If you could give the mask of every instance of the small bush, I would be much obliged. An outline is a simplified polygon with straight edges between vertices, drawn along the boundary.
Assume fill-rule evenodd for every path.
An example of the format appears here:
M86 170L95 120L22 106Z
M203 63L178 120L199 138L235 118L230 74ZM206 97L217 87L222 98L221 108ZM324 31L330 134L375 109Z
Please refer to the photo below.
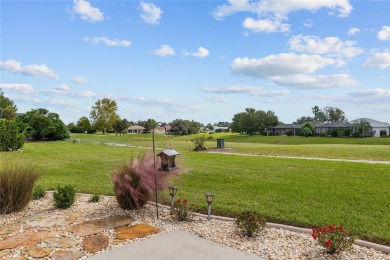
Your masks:
M69 185L64 185L66 186L58 186L56 191L55 191L53 196L54 200L54 206L57 208L64 209L68 208L74 204L75 200L75 190L73 186Z
M153 155L148 153L140 156L132 155L131 159L117 168L112 175L112 179L114 187L114 192L119 206L123 209L139 209L144 206L147 201L151 199L152 195L155 191L155 186L158 191L165 190L167 186L166 184L169 177L176 174L176 171L158 171L160 160L156 158L156 166L155 168Z
M331 226L315 229L312 230L312 235L313 239L317 241L320 245L326 248L327 253L331 254L345 250L350 249L355 239L349 236L349 232L344 229L341 225L337 227L335 225L331 225Z
M90 199L89 202L91 202L95 203L99 202L100 198L100 196L96 194L93 194Z
M12 162L1 162L0 167L0 214L8 214L15 211L19 211L23 209L31 201L33 187L35 183L39 178L41 174L36 165L29 163L16 162L10 163Z
M188 210L187 199L181 200L181 198L178 198L174 203L173 207L172 208L172 212L171 212L174 218L179 221L183 221L187 220L188 216Z
M206 139L204 134L203 136L192 139L190 140L194 143L195 147L194 150L196 151L203 150L207 150L207 147L205 147L205 143Z
M45 195L45 191L43 187L41 186L35 186L33 190L32 197L33 200L37 200L43 198Z
M266 224L266 222L265 218L257 213L256 211L246 210L241 213L236 217L235 222L236 227L245 235L249 237L251 237L255 234L261 231L265 228Z

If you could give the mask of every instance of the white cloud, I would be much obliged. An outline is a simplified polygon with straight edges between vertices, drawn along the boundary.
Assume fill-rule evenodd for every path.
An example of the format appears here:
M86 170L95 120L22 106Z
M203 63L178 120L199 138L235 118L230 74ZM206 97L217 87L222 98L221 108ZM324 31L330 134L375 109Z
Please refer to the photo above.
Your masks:
M75 76L72 78L72 82L79 84L90 84L90 83L86 78L79 76Z
M285 16L289 13L294 11L303 10L314 12L322 8L337 9L340 17L344 17L348 16L351 12L353 8L350 4L348 0L288 0L290 1L282 0L275 0L271 1L267 0L252 1L246 0L229 0L229 5L222 5L217 7L213 14L214 18L221 19L229 15L239 12L250 12L263 15L269 14L273 14L276 16Z
M206 92L216 93L223 94L248 94L252 96L258 96L271 97L284 95L290 93L288 90L276 90L268 91L263 88L264 87L244 86L230 86L228 87L219 87L221 88L213 87L202 87L201 89Z
M198 52L192 52L184 51L183 54L187 56L189 56L189 55L201 58L205 58L205 57L209 56L209 52L206 48L202 47L199 47L197 51Z
M385 69L390 67L390 51L386 51L388 52L378 53L380 52L373 53L371 57L370 57L363 63L363 67L370 68L376 68Z
M206 97L205 99L212 103L226 103L229 101L223 96L213 96L211 97Z
M313 25L313 21L311 19L308 19L302 24L306 27L312 27Z
M348 31L347 34L350 36L352 36L361 31L359 30L361 29L359 29L355 27L351 27Z
M289 40L289 44L291 49L295 51L304 52L310 54L324 54L330 56L352 58L363 53L363 51L361 48L355 47L356 41L343 41L336 37L326 37L322 39L316 36L312 36L296 35Z
M268 32L266 33L275 32L286 32L290 30L290 25L288 24L283 23L279 20L264 19L262 20L255 20L252 18L246 18L243 22L243 27L250 30L254 32Z
M30 76L39 77L39 76L44 77L55 80L59 79L59 76L54 73L54 71L45 65L28 65L24 67L22 67L21 63L15 60L7 60L5 61L0 63L0 69L15 73L19 72L20 73L26 76Z
M56 87L57 90L65 91L69 91L70 89L70 87L66 84L62 84Z
M351 104L374 104L383 103L388 104L390 101L390 89L377 88L373 89L365 89L345 94L329 95L325 96L323 95L316 98L324 100L329 100L333 102L339 102Z
M89 2L85 0L74 0L73 12L74 12L80 15L82 20L88 20L94 22L99 21L103 21L104 19L104 15L99 9L99 8L91 6L90 2Z
M93 44L103 43L104 44L107 46L114 47L128 47L131 45L131 41L127 40L119 40L115 39L113 40L109 39L106 37L95 37L91 38L87 37L84 37L83 40L85 42L89 42Z
M381 31L378 32L377 36L379 40L384 41L390 40L390 26L383 26Z
M8 90L14 92L20 93L28 95L34 93L34 90L32 86L28 84L16 84L0 83L0 88L4 90Z
M42 90L39 92L45 95L56 95L63 96L74 97L78 98L85 97L87 98L96 96L97 94L91 91L70 91L63 89L61 89L57 87L54 91L53 89L48 89Z
M338 61L334 59L322 57L318 55L310 55L302 54L298 55L293 53L283 53L276 55L270 55L261 59L247 58L236 58L231 65L231 69L235 72L246 75L253 76L259 78L269 79L275 76L286 76L298 74L306 74L311 73L323 67L331 65L337 65Z
M160 8L151 3L149 3L141 1L140 4L141 8L143 12L141 15L141 17L146 23L153 24L158 24L160 19L163 12Z
M273 80L276 84L287 86L292 86L305 89L320 89L324 88L345 87L349 87L358 85L359 83L355 80L348 74L333 74L331 75L297 75L285 77L274 77Z
M168 45L161 45L160 48L153 51L154 54L159 56L163 56L174 55L175 53L174 49L173 49Z
M354 92L353 92L348 95L355 97L362 97L377 98L381 98L386 97L390 98L390 89L377 88L375 89L367 89Z
M282 53L277 55L271 55L261 59L240 58L236 58L231 65L231 69L233 72L262 79L268 79L279 85L303 88L326 88L335 87L354 86L359 83L350 77L350 75L344 74L320 75L307 75L327 66L339 66L343 65L343 62L337 59L325 58L318 55L310 55L302 54L298 55L293 53Z

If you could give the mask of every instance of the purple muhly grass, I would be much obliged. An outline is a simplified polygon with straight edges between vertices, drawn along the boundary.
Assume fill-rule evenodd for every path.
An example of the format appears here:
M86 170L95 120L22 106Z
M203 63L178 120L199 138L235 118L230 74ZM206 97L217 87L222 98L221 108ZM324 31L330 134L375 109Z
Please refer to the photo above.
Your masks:
M155 182L156 184L157 190L164 190L167 186L166 184L169 177L177 174L177 172L168 172L158 171L160 163L159 158L156 158L156 166L154 163L153 155L150 153L146 153L141 156L136 156L132 155L131 159L120 167L113 173L112 178L114 186L114 191L119 205L124 209L139 209L149 200L150 200L155 191Z

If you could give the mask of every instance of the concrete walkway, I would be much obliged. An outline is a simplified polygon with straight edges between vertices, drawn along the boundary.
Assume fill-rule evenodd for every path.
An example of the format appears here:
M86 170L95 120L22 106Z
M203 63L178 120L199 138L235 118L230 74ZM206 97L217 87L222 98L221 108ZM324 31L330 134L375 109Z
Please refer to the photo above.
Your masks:
M123 246L119 248L107 251L89 258L90 260L123 259L164 260L180 260L184 259L189 260L196 260L200 259L205 260L238 260L249 260L260 259L259 257L209 240L204 239L184 231L176 230L171 232L159 235L139 242L135 242L128 245Z

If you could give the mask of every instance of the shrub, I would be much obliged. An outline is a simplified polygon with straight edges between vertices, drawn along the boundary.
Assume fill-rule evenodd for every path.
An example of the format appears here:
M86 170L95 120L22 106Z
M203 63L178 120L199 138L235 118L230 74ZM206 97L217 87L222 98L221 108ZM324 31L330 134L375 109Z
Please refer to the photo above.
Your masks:
M36 165L29 163L20 163L22 162L13 163L9 162L5 163L3 161L0 165L0 214L8 214L15 211L19 211L23 209L30 201L32 196L32 192L34 184L39 178L41 174Z
M58 186L53 196L54 200L54 206L57 208L64 209L68 208L74 204L75 200L75 190L73 186L69 185L64 185L66 186Z
M204 134L203 136L192 139L190 140L194 143L195 147L194 149L195 151L202 150L206 150L207 148L206 146L205 148L205 143L206 139Z
M178 198L174 203L173 207L172 208L172 212L171 212L174 218L179 221L183 221L187 220L188 216L188 210L187 199L181 200L181 198Z
M236 217L235 222L236 227L245 235L249 237L251 237L255 234L263 230L266 225L266 221L264 217L258 214L256 211L247 210L242 212Z
M5 119L0 119L0 151L16 151L24 145L24 142L25 138L24 133L20 133L18 126L16 121L12 119L9 120Z
M45 191L43 187L41 186L35 186L33 190L32 197L33 200L37 200L43 198L45 195Z
M99 202L100 198L100 196L96 194L93 194L90 199L89 202L91 202L95 203Z
M387 134L386 130L380 130L380 137L385 137Z
M354 238L349 237L349 232L344 229L341 225L337 227L335 225L331 225L331 226L314 229L312 231L312 235L313 239L317 241L321 246L326 247L327 253L331 254L345 250L350 248L354 242Z
M151 199L151 195L155 192L155 186L157 190L163 190L167 187L166 182L168 178L176 173L176 171L171 171L167 172L163 171L158 171L157 165L160 165L160 160L156 158L156 167L154 164L153 154L146 153L140 156L132 154L131 159L127 162L121 165L113 172L112 177L114 188L114 192L119 206L123 209L139 209L144 206L147 201Z

